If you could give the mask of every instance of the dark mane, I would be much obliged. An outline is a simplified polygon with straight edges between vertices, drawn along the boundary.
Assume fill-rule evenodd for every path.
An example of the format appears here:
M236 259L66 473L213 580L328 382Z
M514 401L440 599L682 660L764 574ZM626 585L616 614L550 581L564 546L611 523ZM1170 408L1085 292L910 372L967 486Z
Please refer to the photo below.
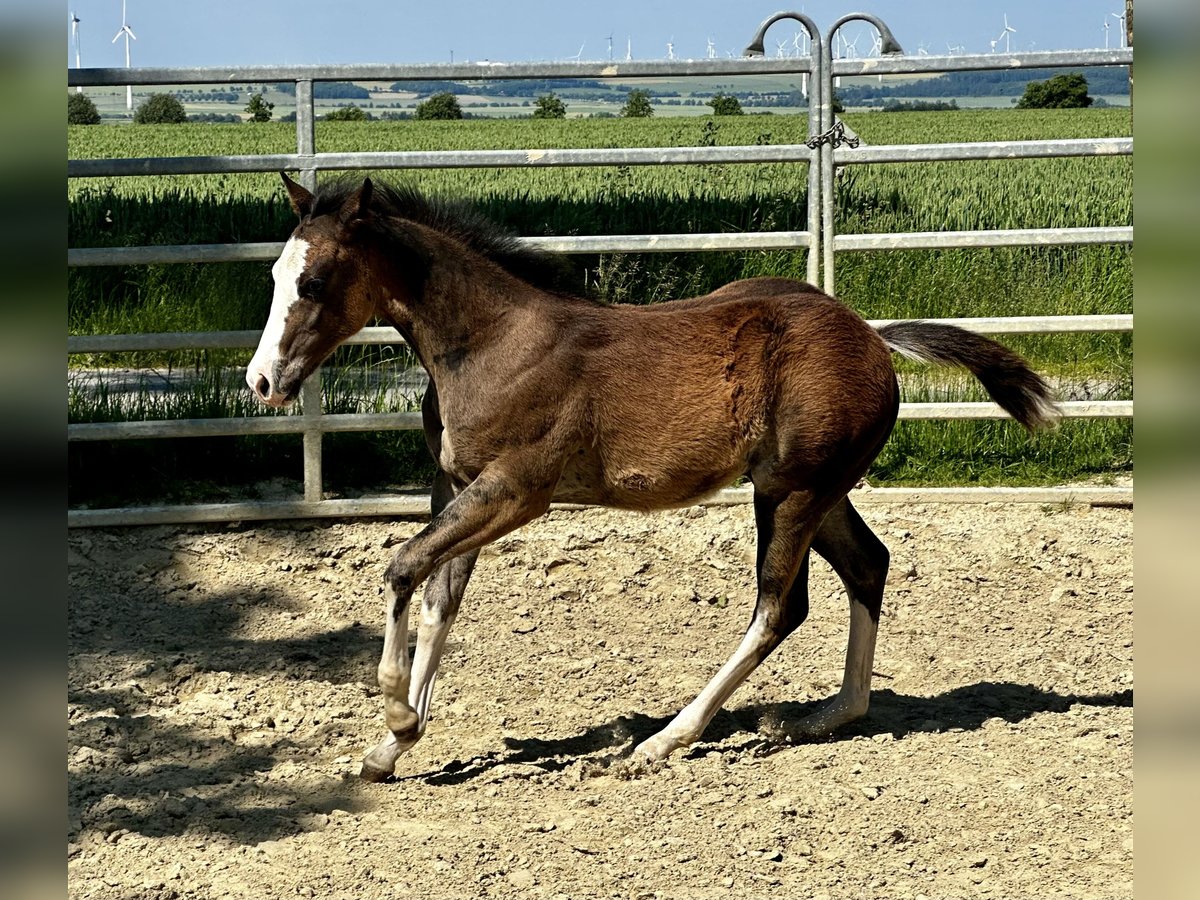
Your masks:
M422 194L414 186L392 184L374 179L370 209L382 217L396 217L413 221L448 235L489 259L533 286L557 293L576 295L568 284L573 280L570 269L561 258L527 246L514 234L466 202ZM360 178L342 177L320 184L314 195L312 217L335 212L358 191L362 183Z

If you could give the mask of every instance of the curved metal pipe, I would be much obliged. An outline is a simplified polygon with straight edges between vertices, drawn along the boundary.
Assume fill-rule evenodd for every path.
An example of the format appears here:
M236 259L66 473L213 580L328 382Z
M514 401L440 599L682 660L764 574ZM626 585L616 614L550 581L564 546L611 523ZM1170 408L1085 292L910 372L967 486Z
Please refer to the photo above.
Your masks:
M861 12L853 12L844 15L833 24L827 33L826 40L826 46L830 46L835 32L843 25L850 21L857 20L865 21L874 26L879 32L881 39L881 55L896 55L904 52L901 46L887 25L874 14Z
M764 43L766 32L774 23L784 19L791 19L802 25L807 32L811 41L810 58L811 71L808 81L809 125L807 138L811 145L821 132L822 109L829 104L825 89L827 79L824 63L826 55L819 28L812 18L801 12L780 11L762 21L753 39L743 52L745 57L765 57ZM809 162L807 184L808 230L812 238L807 253L806 278L816 286L819 278L819 267L821 256L821 193L822 149L818 143L814 149L814 158Z
M819 55L821 48L821 38L819 28L812 19L802 12L782 11L774 14L763 21L750 44L743 51L744 57L761 57L765 56L764 42L766 33L770 26L780 20L790 18L802 24L808 33L813 46L819 52L813 56Z

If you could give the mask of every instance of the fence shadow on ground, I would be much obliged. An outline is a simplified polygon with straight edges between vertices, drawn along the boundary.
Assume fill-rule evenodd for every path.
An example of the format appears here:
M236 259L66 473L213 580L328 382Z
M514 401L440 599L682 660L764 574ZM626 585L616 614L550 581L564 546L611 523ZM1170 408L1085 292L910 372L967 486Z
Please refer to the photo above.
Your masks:
M116 841L125 832L146 836L219 833L248 845L301 832L335 810L359 811L365 802L356 783L319 773L309 762L351 724L331 716L318 725L251 745L235 739L235 731L245 731L259 723L188 722L159 712L198 689L197 680L213 673L261 675L300 685L307 680L347 686L372 681L382 642L377 626L358 623L301 629L290 635L270 638L254 637L254 617L293 614L304 607L291 593L247 586L197 593L152 573L168 571L184 553L168 548L150 531L141 552L151 566L141 571L137 559L115 566L79 560L68 571L68 701L73 712L68 735L68 834L72 841L85 832L99 832ZM270 779L265 776L280 763L293 759L308 769L300 779Z

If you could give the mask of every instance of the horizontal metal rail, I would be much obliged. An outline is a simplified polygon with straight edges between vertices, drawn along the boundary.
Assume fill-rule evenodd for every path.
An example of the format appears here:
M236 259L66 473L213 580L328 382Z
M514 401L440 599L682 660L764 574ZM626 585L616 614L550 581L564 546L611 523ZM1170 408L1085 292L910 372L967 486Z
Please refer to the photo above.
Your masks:
M1021 68L1025 69L1131 65L1133 61L1133 48L1066 50L960 55L948 56L894 55L853 59L834 59L828 76L832 77L895 74L937 73Z
M68 441L97 441L283 434L301 434L312 431L323 432L411 430L422 428L422 414L415 412L378 414L273 415L202 419L178 419L68 424ZM900 404L898 418L903 419L1008 419L1008 414L997 405L987 402L925 402ZM1100 417L1132 417L1133 401L1070 401L1059 404L1064 418Z
M833 237L835 250L877 250L973 247L1132 244L1133 226L1108 227L927 232L876 234L840 234ZM686 252L787 249L807 248L812 245L812 235L807 231L607 236L559 236L522 238L522 242L537 249L566 254ZM143 246L100 248L68 248L67 265L74 267L227 262L265 262L277 259L284 245L281 241L258 243Z
M430 513L429 494L402 494L359 498L329 499L314 502L296 501L256 501L187 505L169 505L106 509L74 509L68 511L68 527L114 527L240 521L258 521L295 518L428 517ZM1109 506L1132 506L1133 487L1079 486L1038 487L863 488L851 491L850 498L854 505L928 503L981 503L1087 504ZM705 506L743 505L752 502L752 487L725 488L701 502ZM551 509L577 509L581 507L571 504L553 504Z
M286 434L300 434L312 431L324 433L421 429L422 417L419 411L375 414L325 414L318 416L306 416L302 414L200 419L179 419L69 424L68 441L118 440Z
M306 154L283 154L68 160L68 178L253 173L306 169L321 170L504 168L627 166L718 164L754 164L811 162L815 152L804 145L744 145L701 147L601 148L364 152L338 152Z
M1009 414L992 402L921 402L921 403L900 403L898 417L902 420L925 420L936 419L959 420L995 419L1009 418ZM1089 418L1106 417L1121 418L1133 416L1133 401L1113 400L1109 401L1067 401L1058 404L1063 418Z
M254 173L266 173L305 168L319 171L484 168L569 167L722 164L759 164L811 162L815 152L802 143L777 145L737 145L717 147L680 147L414 151L214 156L156 157L68 160L68 178ZM1063 158L1089 156L1127 156L1133 153L1133 139L1129 137L1108 138L861 146L855 149L838 148L833 155L837 165L942 161Z
M192 349L255 348L262 332L254 330L239 331L85 335L69 335L67 345L67 354L181 350ZM1031 334L1109 332L1131 332L1133 328L1133 314L943 318L923 320L962 328L982 334ZM347 340L348 345L404 343L401 334L390 326L373 326L365 328ZM900 320L869 320L869 324L877 328Z
M551 236L521 238L522 243L549 252L568 254L616 253L691 252L727 250L770 249L796 249L811 246L813 236L805 230L773 232L637 235ZM259 242L255 243L144 246L101 248L69 248L67 254L68 266L98 266L176 263L273 261L282 253L283 242Z
M1057 158L1130 156L1133 152L1133 137L1116 137L1111 138L1011 141L964 143L942 143L899 145L861 145L856 148L838 148L833 151L835 164L839 166L874 164L951 161L1036 159Z
M456 80L469 81L560 78L616 79L670 76L713 76L811 73L812 58L782 58L765 56L759 58L601 62L597 61L524 63L380 64L285 66L91 68L67 69L67 87L196 84L219 84L309 81L397 81ZM833 60L833 76L922 73L1017 68L1048 68L1129 65L1134 61L1132 48L939 56L887 56L875 58Z
M837 251L878 251L902 249L934 249L1036 246L1069 246L1107 244L1133 244L1133 226L1111 227L1022 229L865 234L838 234L833 237L832 248Z
M67 87L143 85L218 84L311 81L413 81L436 80L476 81L559 78L615 79L672 76L679 77L811 73L813 61L808 57L793 58L727 59L549 62L507 63L503 62L471 62L444 64L378 64L206 67L70 68L67 73ZM1009 67L1006 62L996 68ZM1106 61L1093 64L1113 64Z

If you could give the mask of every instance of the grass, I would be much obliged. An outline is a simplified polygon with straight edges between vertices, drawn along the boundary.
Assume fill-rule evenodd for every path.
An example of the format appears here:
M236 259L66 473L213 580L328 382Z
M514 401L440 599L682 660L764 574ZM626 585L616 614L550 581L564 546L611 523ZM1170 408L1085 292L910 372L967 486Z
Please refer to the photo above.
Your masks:
M471 200L513 231L526 235L788 230L806 228L806 167L800 164L496 170L420 170L403 176L425 189ZM837 191L839 233L1129 224L1132 220L1132 164L1128 157L861 166L841 169ZM839 253L838 295L869 319L1132 312L1132 251L1120 246ZM68 242L71 247L283 240L294 221L275 175L230 175L71 180L68 189ZM877 484L1053 483L1128 471L1132 465L1132 425L1126 421L1068 421L1057 432L1029 440L1009 422L902 422L869 477ZM268 263L74 269L68 277L68 328L77 334L262 328L272 289ZM792 143L805 136L802 116L711 119L317 123L317 150L399 150ZM134 472L139 499L189 482L214 496L284 471L299 480L299 437L156 441L142 449L127 442L71 445L70 501L93 503L107 490L101 470ZM805 277L804 251L752 251L702 254L572 256L579 285L604 300L644 303L702 293L738 278L765 275ZM169 398L152 391L120 395L76 387L69 400L70 421L260 414L239 381L220 374L247 362L249 351L78 355L71 365L194 368L189 386ZM866 113L845 118L871 144L1126 135L1131 127L1127 110L1059 111L974 110L951 113ZM294 126L272 124L67 129L70 158L164 156L289 152L294 149ZM1005 337L1040 370L1068 384L1102 384L1114 399L1132 394L1132 337L1126 334ZM390 481L423 481L430 471L418 436L397 433L386 436L327 435L327 488L346 491ZM379 391L389 372L412 363L385 347L341 350L325 386L328 411L408 409L414 400ZM978 399L975 385L903 363L906 398Z

